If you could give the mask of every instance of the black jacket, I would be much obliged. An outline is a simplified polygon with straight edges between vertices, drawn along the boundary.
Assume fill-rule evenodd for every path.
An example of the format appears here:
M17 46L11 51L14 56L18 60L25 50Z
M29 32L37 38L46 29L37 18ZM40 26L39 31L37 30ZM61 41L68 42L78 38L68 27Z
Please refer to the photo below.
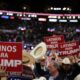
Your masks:
M36 63L35 69L34 70L36 77L41 77L42 76L47 77L45 76L49 75L49 72L47 68L46 69L46 70L41 69L41 67L40 63Z
M64 79L62 80L74 80L74 79L80 72L80 68L75 62L75 65L74 63L68 71L65 71L61 66L60 71L60 72L63 76Z

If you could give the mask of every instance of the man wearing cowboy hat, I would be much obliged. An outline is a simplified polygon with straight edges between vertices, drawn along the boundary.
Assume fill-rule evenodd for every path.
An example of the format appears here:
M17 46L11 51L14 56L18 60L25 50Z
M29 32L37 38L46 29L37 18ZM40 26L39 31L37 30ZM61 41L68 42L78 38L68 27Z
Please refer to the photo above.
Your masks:
M47 68L46 65L46 58L44 56L40 58L38 62L36 62L34 71L37 77L41 77L42 76L46 77L49 73Z
M23 64L23 69L20 75L13 74L11 75L12 74L9 75L7 80L31 80L35 78L34 72L32 70L32 66L35 62L34 58L28 53L27 54L26 50L22 50L22 64L23 62L22 66Z
M48 69L46 67L46 55L47 47L45 43L43 42L42 42L37 45L35 47L30 53L35 59L36 60L34 72L35 72L35 74L37 77L44 76L48 75Z
M67 57L65 57L62 61L62 65L60 71L61 75L62 74L64 78L63 80L73 80L74 79L76 75L78 75L80 71L77 69L79 69L77 64L77 66L71 63L70 59Z

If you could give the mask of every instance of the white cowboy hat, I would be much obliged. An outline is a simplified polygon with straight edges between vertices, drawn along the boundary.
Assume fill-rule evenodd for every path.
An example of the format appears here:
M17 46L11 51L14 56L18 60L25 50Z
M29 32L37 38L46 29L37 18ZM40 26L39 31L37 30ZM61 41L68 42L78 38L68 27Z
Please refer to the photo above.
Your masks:
M1 79L0 80L7 80L7 77L1 77Z
M76 80L80 80L80 74L79 74L73 79Z
M70 59L69 61L69 57L68 59L67 57L63 59L62 62L64 64L71 64Z
M30 54L29 52L28 54L26 50L22 50L22 59L23 65L28 66L33 66L31 65L35 64L35 60Z
M47 50L46 44L43 42L42 42L36 46L30 53L35 59L39 59L45 55Z

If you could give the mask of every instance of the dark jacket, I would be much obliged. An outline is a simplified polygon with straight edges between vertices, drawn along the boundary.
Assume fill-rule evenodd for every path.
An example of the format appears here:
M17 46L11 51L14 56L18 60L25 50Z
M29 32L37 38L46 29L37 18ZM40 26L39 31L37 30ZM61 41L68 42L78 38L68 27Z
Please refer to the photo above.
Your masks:
M35 69L34 70L36 77L38 77L42 76L46 77L49 73L48 69L46 67L46 70L41 69L41 67L40 63L36 63Z
M55 79L54 76L51 78L50 79L51 76L50 74L47 78L46 76L47 80L63 80L63 75L59 73L59 74Z
M61 66L60 70L60 74L62 74L64 78L63 80L74 80L74 79L80 72L80 68L75 62L75 65L74 63L68 71L65 71Z

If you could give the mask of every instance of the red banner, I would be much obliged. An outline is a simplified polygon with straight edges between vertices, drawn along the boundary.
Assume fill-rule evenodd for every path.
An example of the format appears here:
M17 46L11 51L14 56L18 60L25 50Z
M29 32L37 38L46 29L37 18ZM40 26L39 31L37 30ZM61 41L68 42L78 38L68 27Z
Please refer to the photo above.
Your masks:
M53 44L56 43L63 43L64 41L64 36L62 35L59 36L55 35L56 36L44 37L44 41L47 43Z
M58 49L59 47L59 43L63 43L64 41L64 36L62 35L53 35L55 36L44 37L44 41L47 45L48 50L54 49Z
M2 71L9 72L21 72L22 70L22 43L6 42L0 42L0 65L2 68L3 66Z
M67 42L59 44L60 56L73 55L78 53L79 51L79 42L75 41L76 42Z

